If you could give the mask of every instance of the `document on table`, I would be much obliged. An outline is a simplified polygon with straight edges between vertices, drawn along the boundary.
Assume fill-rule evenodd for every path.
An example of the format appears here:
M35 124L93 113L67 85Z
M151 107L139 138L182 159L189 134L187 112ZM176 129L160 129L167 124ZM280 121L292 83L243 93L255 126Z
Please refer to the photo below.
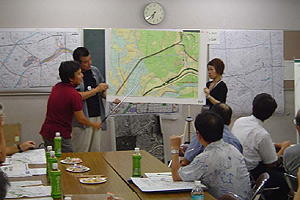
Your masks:
M21 164L14 164L6 166L1 166L0 169L2 171L9 177L21 177L32 176L32 175L29 170L28 164L27 163L23 163Z
M4 172L9 177L23 177L37 175L45 175L46 173L46 168L30 168L28 167L28 163L21 163L19 164L14 164L2 166L1 165L0 170Z
M3 164L11 164L18 163L23 162L21 163L36 164L46 164L45 150L43 149L35 149L33 150L29 150L25 152L20 153L16 153L11 156L11 158L7 159L7 161Z
M6 198L13 198L32 197L41 197L50 196L51 194L51 186L42 186L42 182L40 181L16 181L14 182L10 182L11 186L9 188L7 193Z
M164 173L145 173L145 175L149 177L147 178L139 178L131 177L132 182L143 192L153 192L170 191L187 190L191 190L194 186L194 182L173 181L172 176L168 173L165 175L161 175ZM206 186L202 185L202 189L206 189Z

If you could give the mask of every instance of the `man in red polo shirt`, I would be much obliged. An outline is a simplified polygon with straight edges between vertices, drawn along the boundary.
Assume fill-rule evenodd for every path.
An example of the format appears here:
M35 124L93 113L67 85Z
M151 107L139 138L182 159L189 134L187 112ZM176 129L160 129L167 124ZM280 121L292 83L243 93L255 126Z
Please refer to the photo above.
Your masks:
M74 115L77 121L86 126L91 126L96 129L100 129L103 123L97 122L93 123L88 120L84 115L83 111L82 98L80 94L74 88L81 83L83 75L81 72L81 68L80 64L74 61L66 61L62 62L59 68L59 75L61 79L61 82L57 83L52 89L51 93L48 100L46 118L40 132L42 136L46 146L54 146L54 138L56 132L60 132L62 139L62 153L73 152L73 148L71 140L72 120Z

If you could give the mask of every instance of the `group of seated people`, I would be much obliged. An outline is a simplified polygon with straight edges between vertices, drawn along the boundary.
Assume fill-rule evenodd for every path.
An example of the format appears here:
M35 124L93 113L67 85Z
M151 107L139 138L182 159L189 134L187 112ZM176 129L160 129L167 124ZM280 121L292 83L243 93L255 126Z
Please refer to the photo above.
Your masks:
M273 142L270 135L263 126L263 122L272 116L277 107L277 103L273 97L265 92L256 96L253 101L252 108L252 115L240 118L235 121L231 130L229 128L231 121L232 109L224 103L217 103L212 106L210 110L201 113L196 117L195 122L196 133L192 138L190 143L184 154L184 158L180 160L178 152L180 150L181 140L181 136L170 136L170 142L172 158L172 163L171 167L173 180L177 180L190 181L199 180L208 187L208 192L218 199L225 193L231 192L237 195L242 199L251 199L252 194L251 181L255 181L262 173L267 172L270 176L264 187L273 188L280 188L264 194L266 199L279 200L284 200L288 198L289 189L284 177L284 172L297 176L298 169L300 166L300 144L292 146L288 140L278 144ZM295 119L297 129L300 134L300 109ZM294 197L300 199L298 194Z
M180 160L179 153L181 142L181 136L171 136L170 141L172 160L171 170L174 181L190 181L199 180L208 187L208 192L217 198L228 192L233 192L241 198L246 200L251 198L252 193L251 184L251 180L256 180L260 174L266 172L271 176L264 187L280 188L264 195L266 199L279 200L287 199L289 190L288 186L282 174L286 172L295 176L300 176L300 144L292 146L288 140L278 144L274 144L269 133L263 126L263 122L272 116L277 107L277 103L273 97L265 92L255 97L252 104L252 115L240 118L235 121L231 130L228 128L231 122L232 110L226 103L217 103L213 105L209 111L202 112L196 117L195 122L196 133L192 138L191 142L184 154L184 158ZM0 162L3 163L7 155L35 148L35 143L32 141L27 141L17 146L7 147L5 141L3 130L4 122L4 117L0 115ZM295 118L296 127L300 135L300 109ZM295 199L300 199L300 190L295 194Z

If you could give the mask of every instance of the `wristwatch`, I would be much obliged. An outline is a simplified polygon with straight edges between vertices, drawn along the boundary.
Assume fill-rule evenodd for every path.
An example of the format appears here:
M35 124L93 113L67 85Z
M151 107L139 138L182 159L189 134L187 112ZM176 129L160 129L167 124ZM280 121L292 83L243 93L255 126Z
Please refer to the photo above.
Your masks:
M20 144L18 144L17 147L19 151L19 153L22 153L23 151L20 146Z
M171 155L175 154L179 154L179 150L172 149L171 151Z

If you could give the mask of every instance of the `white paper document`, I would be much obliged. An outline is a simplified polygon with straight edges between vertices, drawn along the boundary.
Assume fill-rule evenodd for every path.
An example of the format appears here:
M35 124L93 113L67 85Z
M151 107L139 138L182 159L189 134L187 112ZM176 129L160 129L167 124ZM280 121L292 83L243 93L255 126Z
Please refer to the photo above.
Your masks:
M148 178L153 177L157 177L168 176L172 176L172 173L170 172L162 172L158 173L145 173L145 174Z
M11 186L9 188L7 193L6 198L13 198L32 197L41 197L50 196L51 192L51 186L42 186L42 182L40 181L17 181L15 182L11 182Z
M31 174L27 163L24 163L20 164L14 164L5 166L1 166L0 169L2 171L9 177L21 177L32 176L32 174Z
M29 150L21 153L17 153L13 154L9 160L5 162L9 163L7 164L19 163L19 162L31 164L46 164L46 160L45 151L44 149L35 149L33 150Z
M151 192L170 191L187 190L191 190L194 186L194 182L193 182L173 181L172 176L168 175L164 176L163 175L151 176L151 174L149 178L139 178L131 177L132 182L143 192ZM202 188L206 189L206 186L202 185ZM162 173L158 173L156 174L160 174Z

